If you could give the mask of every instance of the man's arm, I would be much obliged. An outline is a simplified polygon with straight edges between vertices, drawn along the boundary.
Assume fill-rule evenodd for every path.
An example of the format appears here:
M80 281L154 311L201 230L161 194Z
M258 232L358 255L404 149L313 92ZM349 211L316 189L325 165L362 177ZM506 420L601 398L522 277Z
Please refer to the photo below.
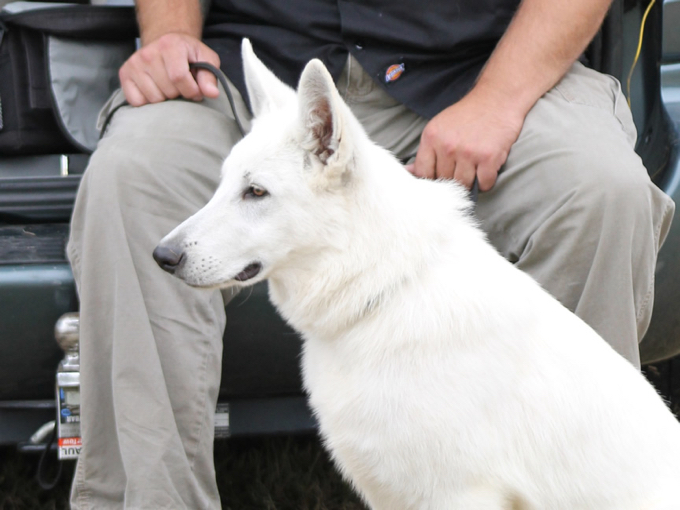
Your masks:
M216 97L218 93L215 77L208 71L199 71L195 77L189 69L189 62L205 61L219 67L220 61L216 53L201 42L203 19L199 0L136 0L136 7L142 45L121 68L119 74L122 88L129 103L134 106L158 102L182 96L189 99L200 100L205 96Z
M518 137L526 116L537 100L559 81L585 49L600 26L612 0L524 0L503 37L495 49L472 90L462 99L433 118L424 129L415 164L409 168L415 175L428 178L454 178L470 188L476 174L482 191L490 189L496 181L497 173L506 160L511 147Z

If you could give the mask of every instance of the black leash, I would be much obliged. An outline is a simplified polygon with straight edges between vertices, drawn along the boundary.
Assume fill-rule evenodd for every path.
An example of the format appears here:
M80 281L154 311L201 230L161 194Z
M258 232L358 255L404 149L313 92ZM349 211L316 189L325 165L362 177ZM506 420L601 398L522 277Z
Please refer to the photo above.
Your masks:
M246 132L237 113L233 96L231 92L225 75L218 68L206 62L198 62L194 63L189 63L189 69L202 69L210 71L217 79L221 84L224 89L238 128L242 136L246 136Z
M242 124L239 116L236 110L234 99L225 75L218 68L206 62L189 63L189 69L203 69L211 72L221 84L225 92L237 126L242 136L245 136L246 132ZM122 107L130 105L125 99L123 102L111 110L107 115L102 125L100 133L100 139L103 137L114 114Z
M46 459L57 436L58 425L56 421L49 440L41 454L40 457L36 474L36 478L40 487L44 490L51 490L55 488L61 478L62 470L62 462L57 459L57 469L51 481L47 479L46 469L47 461Z

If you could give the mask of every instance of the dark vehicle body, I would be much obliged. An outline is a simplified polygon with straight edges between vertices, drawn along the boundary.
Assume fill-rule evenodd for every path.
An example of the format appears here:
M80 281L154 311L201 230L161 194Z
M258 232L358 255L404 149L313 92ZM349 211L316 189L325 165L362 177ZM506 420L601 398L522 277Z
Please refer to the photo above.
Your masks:
M0 156L0 444L15 444L30 451L29 437L42 425L55 418L55 371L64 354L54 340L54 325L63 313L78 311L78 301L72 273L64 255L73 200L88 158L86 154L56 154L28 156ZM268 300L266 284L260 284L236 297L227 307L228 321L224 337L223 369L220 402L228 405L230 435L306 432L315 428L302 391L299 369L300 339L274 311ZM631 103L639 134L637 149L654 181L678 202L680 193L680 0L655 3L646 19L644 40L631 84ZM659 256L654 314L649 332L640 346L644 363L668 359L680 351L680 221L676 221ZM617 0L586 56L587 65L620 78L624 86L636 52L642 20L648 1Z

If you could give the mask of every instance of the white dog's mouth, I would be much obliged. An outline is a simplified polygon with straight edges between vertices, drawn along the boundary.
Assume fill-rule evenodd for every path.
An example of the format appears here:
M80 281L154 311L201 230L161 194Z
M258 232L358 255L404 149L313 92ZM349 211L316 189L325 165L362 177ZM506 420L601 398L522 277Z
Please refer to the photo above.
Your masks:
M233 278L236 280L242 282L252 279L260 273L262 269L262 264L259 262L253 262L247 266L239 273Z

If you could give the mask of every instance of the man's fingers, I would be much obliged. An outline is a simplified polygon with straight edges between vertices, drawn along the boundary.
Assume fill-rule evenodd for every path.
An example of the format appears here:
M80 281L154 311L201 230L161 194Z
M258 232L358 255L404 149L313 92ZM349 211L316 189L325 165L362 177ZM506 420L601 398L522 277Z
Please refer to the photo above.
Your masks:
M160 86L164 84L167 89L162 87L162 91L170 90L174 90L175 95L166 97L171 98L180 96L189 99L199 100L202 98L201 91L189 67L189 63L187 59L186 53L179 48L173 48L173 50L163 54L163 70L158 79Z
M491 189L494 185L497 179L499 171L501 165L497 165L493 163L489 163L478 166L477 171L477 177L479 186L479 190L483 192Z
M436 155L436 160L435 179L453 179L459 163L454 154L451 154L444 150L439 150Z
M198 69L196 75L196 82L201 94L207 97L214 98L218 97L219 93L219 90L217 86L217 79L213 73L207 70L203 69Z
M436 175L436 153L431 149L421 144L417 152L415 161L413 165L413 169L412 173L416 176L422 178L434 179Z
M126 99L128 103L132 106L138 107L148 103L147 99L145 97L132 80L126 80L121 82L121 86Z
M119 74L122 88L129 103L134 106L140 106L147 103L157 103L169 98L173 98L179 96L179 90L169 81L162 59L145 62L134 54L123 66Z
M199 71L194 74L189 66L190 62L207 62L219 68L220 63L219 56L211 49L195 38L181 34L169 33L143 47L133 54L121 68L119 75L122 87L128 101L131 105L138 106L148 103L156 103L179 97L196 100L201 100L203 96L218 97L217 79L208 71Z
M147 74L155 86L155 88L159 90L162 95L161 101L168 99L173 99L180 96L180 92L174 81L169 75L169 71L162 58L147 70ZM142 77L139 81L146 81Z
M217 79L210 71L203 69L198 69L195 73L196 81L201 92L205 97L216 98L219 94L219 90L217 84ZM218 69L220 68L220 59L217 53L203 43L201 43L194 48L195 52L193 56L192 62L206 62Z
M455 173L453 174L453 178L468 189L472 188L477 171L475 164L469 160L461 160L457 161L456 160Z
M147 103L158 103L163 101L167 98L157 85L153 78L149 74L141 73L136 76L134 83L145 98Z

